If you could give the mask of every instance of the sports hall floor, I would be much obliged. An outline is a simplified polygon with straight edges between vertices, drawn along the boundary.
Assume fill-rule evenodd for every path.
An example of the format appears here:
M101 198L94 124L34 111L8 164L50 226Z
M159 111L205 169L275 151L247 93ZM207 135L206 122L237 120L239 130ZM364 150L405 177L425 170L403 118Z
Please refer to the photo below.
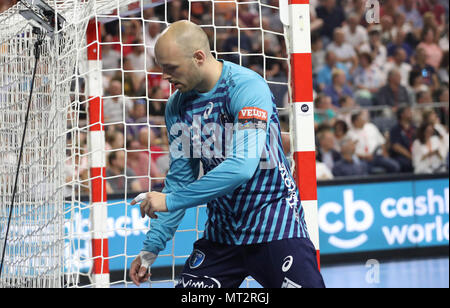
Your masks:
M372 273L370 268L366 267L366 264L350 264L329 266L323 265L321 271L328 288L449 288L449 257L441 257L439 258L429 258L402 260L385 262L379 261L379 275ZM153 282L140 285L143 288L169 288L173 287L173 282ZM257 282L250 280L244 282L242 287L260 288L260 286ZM125 287L131 288L136 287L132 284L119 284L112 287L124 288Z

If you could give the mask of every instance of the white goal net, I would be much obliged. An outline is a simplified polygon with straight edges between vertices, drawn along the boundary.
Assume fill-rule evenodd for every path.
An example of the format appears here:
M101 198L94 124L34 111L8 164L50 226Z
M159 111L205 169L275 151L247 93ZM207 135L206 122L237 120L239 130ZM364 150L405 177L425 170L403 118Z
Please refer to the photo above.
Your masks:
M0 14L0 247L6 251L0 281L0 287L68 287L131 286L127 270L139 251L150 224L149 218L141 219L138 207L129 206L130 200L142 191L162 190L168 166L168 145L164 119L165 103L173 91L154 60L153 48L158 35L173 21L188 19L202 26L209 37L213 53L217 58L231 61L255 70L266 79L275 97L283 128L286 153L290 156L289 110L289 58L282 24L279 17L278 1L268 0L253 1L103 0L47 0L48 4L66 19L65 25L52 37L46 37L41 48L17 188L8 236L5 240L28 101L33 67L35 62L34 47L37 37L32 32L33 24L22 17L18 11L29 9L22 1ZM178 271L191 252L193 242L202 236L206 215L205 205L189 210L174 238L160 255L153 268L152 285L173 286L176 282Z

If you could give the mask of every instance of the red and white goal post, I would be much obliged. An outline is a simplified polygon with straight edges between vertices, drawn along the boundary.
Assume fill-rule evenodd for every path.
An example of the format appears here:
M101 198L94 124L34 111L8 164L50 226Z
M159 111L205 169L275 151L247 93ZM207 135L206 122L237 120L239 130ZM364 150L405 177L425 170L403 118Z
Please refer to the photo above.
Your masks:
M10 207L34 61L33 49L36 37L32 32L32 23L24 19L19 12L27 8L22 1L0 14L0 247L6 251L0 279L0 287L108 287L113 283L129 285L126 269L139 251L132 236L144 236L149 222L130 223L135 212L127 200L139 192L151 190L153 182L163 180L151 169L156 162L150 156L168 154L151 133L155 128L164 131L163 123L148 120L130 125L128 103L144 104L148 113L153 103L166 100L173 90L161 81L161 72L151 66L151 51L154 40L150 31L161 30L175 20L187 18L201 25L210 37L212 50L217 58L232 58L240 64L258 70L270 86L286 96L278 97L280 117L287 118L283 138L286 142L300 192L310 235L319 256L319 238L317 215L317 193L315 169L315 145L310 33L308 0L211 1L123 0L47 0L48 4L66 20L63 28L58 30L53 38L45 37L38 66L14 205L9 218ZM199 215L205 206L201 206L195 210L195 226L179 229L167 252L159 257L170 259L172 271L169 281L176 282L175 266L189 254L178 254L175 238L181 234L192 234L193 239L199 238L203 233ZM150 155L145 174L130 175L126 171L133 155L142 151ZM125 54L137 46L145 47L144 67L133 67ZM139 125L147 126L147 131L137 143L141 148L130 148L126 139L130 131ZM117 159L119 151L125 156L125 167L122 174L108 174L111 153ZM106 200L113 180L123 180L125 193L121 200ZM122 113L120 119L108 119L110 100L122 101ZM130 91L129 75L143 77L139 93ZM101 48L116 50L117 66L107 63ZM237 35L237 47L226 51L224 39ZM118 264L124 274L113 282L110 275ZM252 51L245 50L241 40L244 35L251 39ZM111 247L111 237L121 235L121 247ZM121 80L122 89L110 89L111 80ZM119 209L123 214L120 223L111 216ZM273 75L273 62L286 74ZM279 26L273 28L274 16L280 16ZM141 191L136 191L133 183L141 183ZM5 232L10 217L10 226L7 238ZM156 82L159 91L152 91Z

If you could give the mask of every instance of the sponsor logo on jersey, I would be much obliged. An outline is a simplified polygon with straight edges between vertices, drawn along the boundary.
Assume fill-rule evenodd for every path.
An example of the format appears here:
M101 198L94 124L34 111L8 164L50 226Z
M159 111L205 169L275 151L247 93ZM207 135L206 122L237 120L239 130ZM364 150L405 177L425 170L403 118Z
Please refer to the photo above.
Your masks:
M255 107L245 107L240 111L238 116L239 130L252 129L261 129L266 130L267 126L268 118L268 114L265 110Z
M264 110L256 107L244 107L239 113L239 119L258 119L263 121L267 121L268 114L267 111Z

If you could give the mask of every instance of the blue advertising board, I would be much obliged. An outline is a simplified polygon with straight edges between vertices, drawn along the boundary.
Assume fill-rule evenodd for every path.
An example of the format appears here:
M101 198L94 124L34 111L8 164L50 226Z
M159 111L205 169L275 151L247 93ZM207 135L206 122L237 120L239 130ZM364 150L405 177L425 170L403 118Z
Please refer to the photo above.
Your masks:
M422 247L443 246L449 244L449 179L428 179L426 180L409 180L392 182L323 186L318 186L319 224L320 250L322 255ZM149 225L149 218L141 218L138 206L129 206L130 200L112 200L108 201L109 252L110 271L121 270L129 267L135 255L139 253ZM182 265L191 252L194 241L202 236L206 219L206 206L188 210L173 240L167 243L166 249L162 251L154 267ZM87 260L70 265L87 270L90 266L88 258L90 254L89 205L84 208L77 208L67 214L72 216L66 226L81 234L83 240L72 243L71 254L78 260Z
M139 206L130 206L131 199L125 200L116 200L112 199L107 201L108 207L108 215L107 226L109 231L107 235L108 241L109 266L111 271L122 270L129 267L134 258L140 251L147 232L149 228L149 217L142 218L140 214ZM193 243L198 239L202 237L204 227L206 220L206 207L187 209L185 216L176 233L174 239L168 242L165 249L160 253L158 258L154 265L156 267L161 267L182 265L191 252ZM89 256L91 255L91 234L89 230L90 221L89 220L90 211L88 206L84 207L76 207L70 212L66 214L66 235L70 227L75 233L75 238L79 238L82 240L75 240L70 243L66 238L66 268L72 267L72 270L77 271L87 272L92 265L92 261Z
M321 254L351 253L355 252L449 245L449 218L448 179L435 179L428 180L391 182L360 184L321 187L318 192L319 212L320 244Z

